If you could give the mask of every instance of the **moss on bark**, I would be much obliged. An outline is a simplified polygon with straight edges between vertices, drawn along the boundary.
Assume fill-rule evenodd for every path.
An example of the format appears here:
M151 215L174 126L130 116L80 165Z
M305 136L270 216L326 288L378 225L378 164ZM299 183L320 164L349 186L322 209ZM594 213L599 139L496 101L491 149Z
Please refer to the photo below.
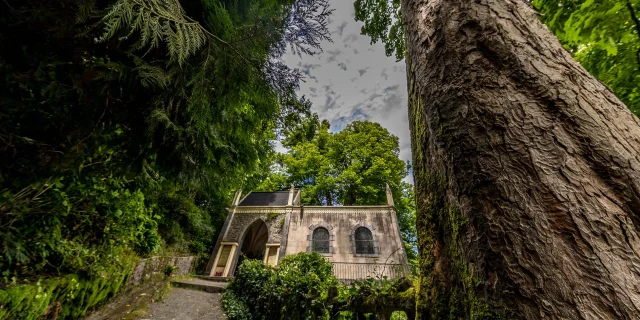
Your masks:
M465 258L461 239L468 227L468 219L459 206L449 200L451 192L444 170L444 164L432 150L428 150L426 142L433 138L437 139L445 134L446 124L441 123L436 117L428 122L423 107L423 101L416 91L414 80L409 78L409 113L412 137L412 150L414 159L414 177L416 182L417 224L419 255L419 268L416 289L416 305L417 319L499 319L516 318L510 311L491 302L479 293L482 281L475 277L469 264ZM435 137L429 137L430 128L436 128Z

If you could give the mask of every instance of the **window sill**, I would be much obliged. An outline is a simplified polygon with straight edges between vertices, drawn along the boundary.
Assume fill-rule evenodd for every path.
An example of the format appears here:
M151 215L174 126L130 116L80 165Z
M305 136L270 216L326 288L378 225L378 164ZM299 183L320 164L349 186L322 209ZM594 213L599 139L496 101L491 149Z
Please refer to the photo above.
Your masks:
M380 256L379 254L354 254L354 257L372 257L376 258Z

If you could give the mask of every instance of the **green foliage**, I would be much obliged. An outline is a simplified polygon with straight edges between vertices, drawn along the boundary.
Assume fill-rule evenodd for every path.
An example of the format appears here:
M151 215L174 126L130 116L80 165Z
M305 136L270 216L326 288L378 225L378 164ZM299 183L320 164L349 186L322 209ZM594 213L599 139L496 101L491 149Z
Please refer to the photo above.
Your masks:
M361 34L370 36L372 44L381 41L385 46L385 52L387 56L395 55L398 62L405 57L405 46L404 29L400 7L400 0L355 0L354 4L356 21L360 21L364 22L364 26L362 27Z
M223 298L226 313L230 319L286 319L319 318L329 319L327 306L325 304L330 287L338 284L332 273L332 264L317 253L302 253L294 255L290 255L279 261L279 265L275 268L264 265L261 261L253 260L245 260L238 270L236 277L228 286Z
M339 284L332 273L332 264L316 252L312 253L302 253L284 257L275 268L256 260L245 260L238 270L238 274L225 291L222 301L229 319L355 319L355 314L390 314L395 310L415 310L414 290L407 285L408 279L389 280L385 279L369 279L348 285ZM369 318L375 319L373 315Z
M640 5L640 0L606 0L602 1L586 0L534 0L532 4L543 14L542 19L565 46L574 56L590 73L613 89L617 97L621 99L636 115L640 115L640 88L638 84L640 79L640 23L638 9Z
M92 155L79 163L79 167L49 178L43 182L29 185L17 192L7 188L0 195L0 211L7 219L7 224L0 227L3 254L0 258L0 270L5 281L23 275L36 274L44 271L62 273L83 271L93 274L99 274L128 248L133 248L138 254L145 255L155 252L159 247L160 240L157 233L157 224L152 212L145 204L145 198L142 192L131 188L131 182L114 171L107 176L100 168L112 168L119 151L105 146L99 146Z
M329 145L329 157L334 164L333 168L337 170L336 181L338 185L338 201L346 205L383 204L386 203L385 184L389 184L397 197L401 186L401 181L407 174L407 165L399 157L399 147L398 138L392 135L384 128L380 124L366 121L357 121L349 124L345 129L333 135Z
M403 182L401 185L401 192L400 197L394 197L397 217L401 235L409 262L414 267L418 265L417 247L416 214L415 192L412 185Z
M269 221L271 221L275 219L279 216L279 213L274 211L275 212L268 212L266 216L266 220Z
M97 2L92 0L30 1L6 0L0 13L0 69L3 75L0 88L0 196L0 270L6 282L44 275L53 276L79 272L95 276L129 250L143 256L162 251L207 255L226 214L224 208L232 192L240 186L251 187L265 176L274 151L269 141L308 113L309 103L294 94L300 74L277 61L288 46L298 53L310 53L328 34L326 23L329 11L324 0L270 0L262 1L242 0L162 1L112 0Z
M124 284L133 267L133 259L123 261L115 261L108 271L104 271L101 275L89 276L68 275L64 277L47 279L19 285L13 285L0 289L0 319L19 319L30 320L41 319L41 315L45 314L52 319L78 319L85 315L89 309L97 306L103 303L117 292Z
M177 270L177 267L173 265L167 265L165 268L164 272L165 276L170 277L174 274L173 273Z
M136 49L144 49L148 46L148 50L156 49L161 43L166 43L171 59L177 60L181 65L190 56L197 53L204 44L206 30L196 21L187 16L178 0L165 0L161 1L155 0L120 0L112 6L108 13L104 16L105 26L105 32L100 40L105 41L113 37L122 29L128 30L128 36L136 32L140 32L140 39Z
M360 281L356 281L342 288L338 297L339 301L348 308L354 309L358 309L367 304L372 304L377 306L381 309L387 308L386 304L397 307L402 307L406 303L405 307L411 309L411 306L415 304L413 300L413 290L408 290L399 284L408 280L404 278L399 278L391 280L385 278L383 279L370 278ZM402 298L398 300L405 300L400 303L391 300L398 297Z
M395 196L399 199L403 190L406 186L402 184L402 180L407 174L408 165L399 159L399 150L398 137L391 135L381 124L365 121L355 121L339 132L330 134L328 121L319 122L316 115L305 119L301 125L285 133L283 144L289 148L288 153L279 155L274 173L259 187L262 191L268 188L282 189L291 184L304 188L303 203L312 205L325 204L333 205L339 203L345 205L377 205L386 203L385 185L389 183ZM275 186L275 182L283 183Z
M177 253L201 252L206 251L212 240L210 238L214 231L212 225L212 218L207 210L201 206L196 205L194 199L187 193L171 185L166 185L154 195L153 203L156 207L157 215L160 217L158 223L158 231L164 241L164 246L166 250Z

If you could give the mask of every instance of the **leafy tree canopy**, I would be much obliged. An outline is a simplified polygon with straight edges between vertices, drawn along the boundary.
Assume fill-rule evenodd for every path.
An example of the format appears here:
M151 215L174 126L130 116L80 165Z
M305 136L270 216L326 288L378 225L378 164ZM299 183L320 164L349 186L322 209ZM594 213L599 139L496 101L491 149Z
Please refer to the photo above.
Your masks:
M0 92L0 270L5 278L84 271L96 272L101 265L112 264L123 251L134 250L142 256L157 251L163 244L176 250L207 253L213 239L211 232L224 220L224 205L241 182L250 187L265 177L274 154L271 141L309 112L309 102L294 94L301 74L286 67L279 58L287 49L300 54L317 52L321 40L328 39L327 20L329 13L327 0L204 0L200 1L158 0L60 0L8 0L0 3L0 69L3 76Z
M335 133L329 132L330 126L327 121L319 121L317 115L312 115L304 120L300 125L285 133L283 145L289 149L287 153L278 156L278 162L274 172L259 188L264 190L286 189L288 185L293 184L304 189L303 203L313 205L333 205L337 204L350 205L372 205L386 203L385 184L389 183L395 195L399 196L403 178L407 176L409 165L399 159L399 148L398 139L379 124L367 121L356 121L346 126L342 131Z
M590 73L610 87L615 93L636 115L640 115L640 88L639 84L640 76L640 22L637 10L640 5L640 0L605 0L601 1L587 0L534 0L532 4L543 14L542 19L560 40L563 44Z
M361 30L361 34L371 36L371 43L375 43L380 40L385 46L385 52L387 56L395 55L396 59L399 61L403 59L405 55L405 49L404 28L402 22L402 16L400 8L400 0L355 0L354 5L356 21L363 21L364 25Z

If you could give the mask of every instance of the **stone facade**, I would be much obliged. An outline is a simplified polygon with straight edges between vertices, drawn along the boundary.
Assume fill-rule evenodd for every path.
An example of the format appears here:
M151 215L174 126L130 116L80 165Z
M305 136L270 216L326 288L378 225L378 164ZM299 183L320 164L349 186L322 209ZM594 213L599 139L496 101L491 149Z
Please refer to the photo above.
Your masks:
M227 219L216 244L207 271L208 275L213 276L232 277L243 250L254 252L262 248L248 246L264 245L264 262L275 265L284 255L305 252L318 251L334 264L334 272L338 278L347 281L386 276L392 278L405 275L408 271L406 254L401 238L391 193L387 187L388 204L375 206L304 206L300 204L300 192L292 188L288 195L281 193L251 193L243 198L237 192ZM253 240L245 241L257 226L263 224L268 231L268 239L266 243L256 244ZM365 236L365 240L357 239L357 232Z
M228 242L239 242L247 227L257 220L259 219L266 223L269 233L269 238L268 243L280 243L282 239L282 230L286 213L284 208L270 210L266 209L254 210L237 210L234 215L233 219L228 229L228 233L224 236L223 241Z
M313 227L320 225L325 226L333 235L331 240L334 253L324 254L331 262L368 263L407 263L393 208L387 206L357 207L352 206L346 207L304 207L299 214L292 214L289 226L289 244L286 249L287 255L299 252L311 252L311 232ZM368 255L359 255L355 253L353 233L358 226L368 228L373 234L375 253Z

